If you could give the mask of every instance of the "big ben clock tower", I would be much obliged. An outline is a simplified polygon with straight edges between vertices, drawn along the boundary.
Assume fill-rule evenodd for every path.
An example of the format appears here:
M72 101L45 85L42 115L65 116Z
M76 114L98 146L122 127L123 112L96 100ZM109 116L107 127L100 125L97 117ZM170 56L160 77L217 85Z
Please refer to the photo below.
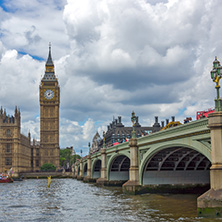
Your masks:
M51 55L51 45L49 45L49 53L47 61L45 67L45 72L44 76L41 80L39 91L40 107L40 144L41 148L40 151L40 155L41 159L40 166L46 163L51 163L57 167L59 167L59 116L60 94L60 88L58 83L58 79L56 78L54 70L54 66Z

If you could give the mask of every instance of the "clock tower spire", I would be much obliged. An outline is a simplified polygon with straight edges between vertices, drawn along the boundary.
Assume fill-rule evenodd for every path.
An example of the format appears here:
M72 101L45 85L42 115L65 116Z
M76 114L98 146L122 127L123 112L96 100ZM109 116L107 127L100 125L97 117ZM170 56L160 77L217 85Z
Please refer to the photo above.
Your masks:
M45 163L51 163L57 167L59 167L59 116L60 94L60 89L58 81L56 77L54 69L54 65L51 54L51 44L49 44L49 52L47 61L45 65L45 73L41 81L39 89L40 111L40 143L41 149L40 153L41 159L41 166Z
M54 66L51 55L51 43L49 43L49 53L48 58L46 64L46 66L51 66L51 64L54 68Z
M48 80L56 80L56 78L54 70L54 65L51 54L51 43L49 43L49 53L47 61L45 65L45 73L43 79L43 80L47 81Z

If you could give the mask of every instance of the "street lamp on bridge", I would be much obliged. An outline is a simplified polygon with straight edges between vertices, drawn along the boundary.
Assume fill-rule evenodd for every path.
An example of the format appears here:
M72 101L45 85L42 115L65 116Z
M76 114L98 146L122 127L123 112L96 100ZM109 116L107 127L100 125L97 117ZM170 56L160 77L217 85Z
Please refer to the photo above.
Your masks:
M105 139L105 135L106 135L105 131L103 131L103 148L106 148Z
M136 118L135 113L133 110L131 120L133 124L132 138L136 138L135 124Z
M222 99L220 97L219 91L220 87L219 82L222 76L222 67L220 63L217 59L217 57L215 57L215 59L213 63L213 68L211 72L211 78L216 84L215 89L216 87L217 93L217 98L215 100L215 111L222 111Z
M89 149L89 156L91 154L90 143L89 141L88 145Z

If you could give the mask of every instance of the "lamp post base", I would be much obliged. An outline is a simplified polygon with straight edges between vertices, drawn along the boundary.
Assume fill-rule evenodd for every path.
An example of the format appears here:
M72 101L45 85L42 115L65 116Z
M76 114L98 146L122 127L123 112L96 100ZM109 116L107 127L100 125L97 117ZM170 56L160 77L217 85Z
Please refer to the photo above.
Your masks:
M220 97L219 99L215 99L215 112L222 111L222 100Z

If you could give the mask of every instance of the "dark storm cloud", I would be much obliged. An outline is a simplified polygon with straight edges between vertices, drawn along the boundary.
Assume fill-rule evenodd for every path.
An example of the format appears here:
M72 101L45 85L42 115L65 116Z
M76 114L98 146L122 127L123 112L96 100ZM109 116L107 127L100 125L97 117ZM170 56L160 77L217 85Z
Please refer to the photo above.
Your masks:
M112 84L114 88L118 89L129 90L133 90L133 91L142 87L143 88L148 86L152 87L152 85L167 85L175 83L184 82L190 79L195 72L191 69L192 63L186 60L186 64L181 64L178 68L172 67L161 67L161 65L156 67L140 67L140 66L133 68L124 68L116 70L95 70L97 69L89 70L83 70L85 71L76 70L77 75L83 76L85 75L94 81L100 84Z

